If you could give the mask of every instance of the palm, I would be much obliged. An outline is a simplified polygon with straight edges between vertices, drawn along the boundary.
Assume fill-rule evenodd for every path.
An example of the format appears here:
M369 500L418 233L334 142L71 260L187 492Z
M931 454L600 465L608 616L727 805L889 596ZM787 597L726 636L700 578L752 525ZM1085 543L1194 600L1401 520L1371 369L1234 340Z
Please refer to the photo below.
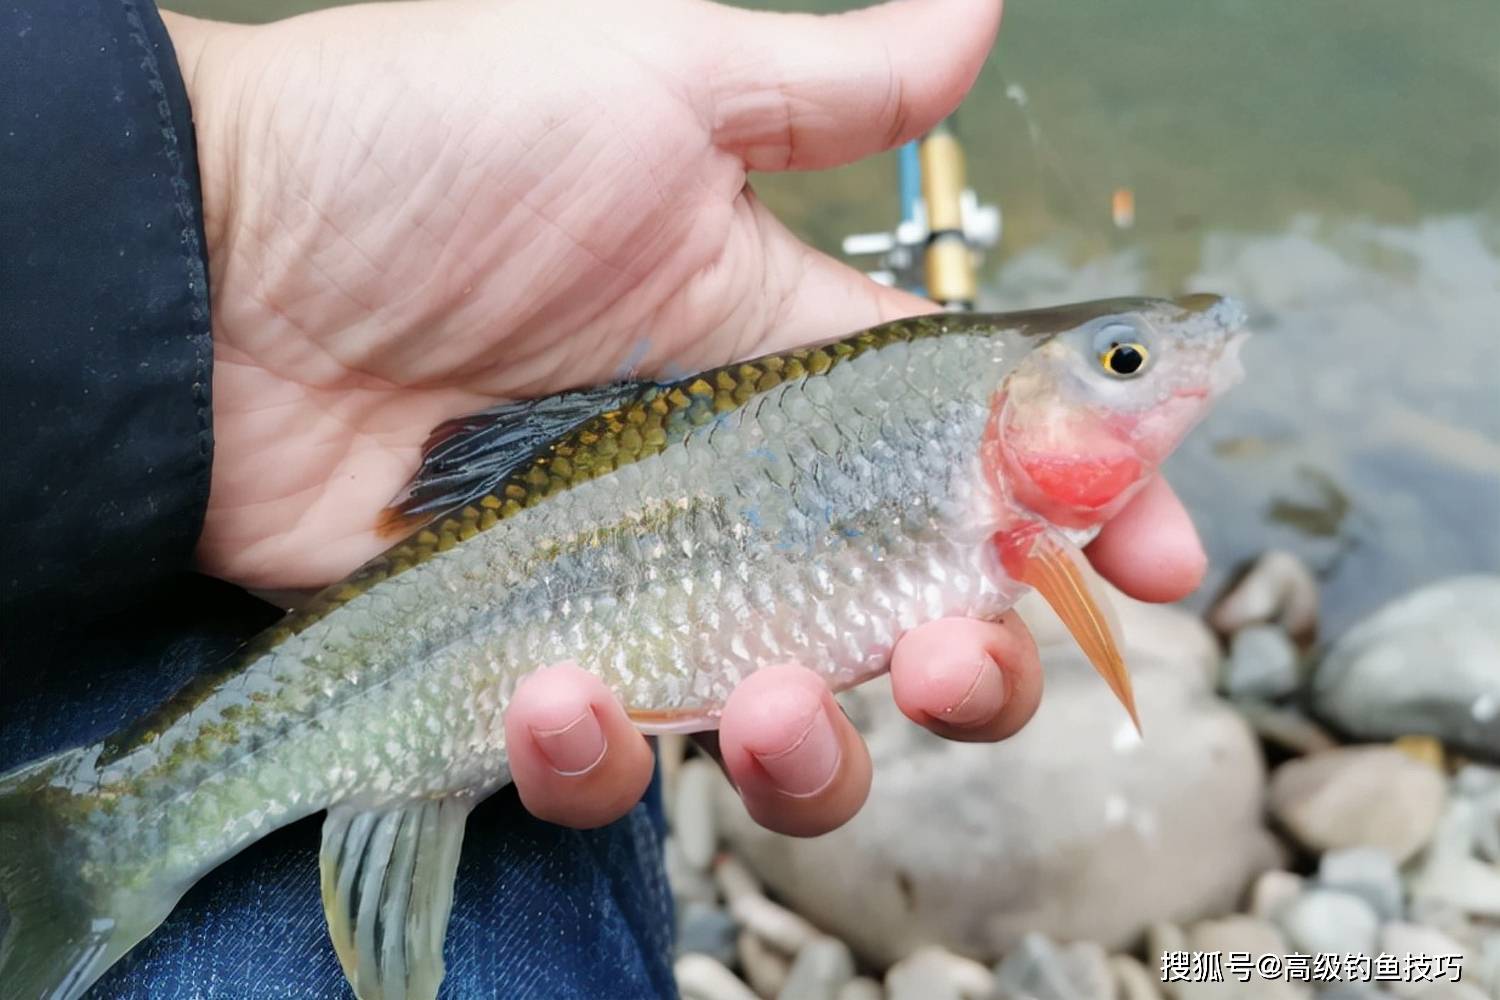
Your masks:
M380 510L408 477L433 424L494 403L641 372L700 368L754 352L867 325L915 305L815 254L786 233L746 189L746 166L819 166L860 155L900 138L890 123L870 122L873 133L825 149L797 136L798 94L773 78L732 28L741 11L665 0L660 7L677 19L677 43L664 54L659 36L638 30L643 8L600 1L558 9L537 3L483 4L465 19L398 7L351 23L331 13L259 34L197 77L199 90L233 77L233 114L197 102L214 291L216 459L200 557L209 571L255 587L305 587L332 581L387 544L373 529ZM861 98L852 101L901 118L887 93ZM519 35L534 43L497 59L498 40ZM209 180L216 171L229 179L220 203ZM933 103L952 105L961 91L949 84ZM256 79L235 78L239 66L255 67Z

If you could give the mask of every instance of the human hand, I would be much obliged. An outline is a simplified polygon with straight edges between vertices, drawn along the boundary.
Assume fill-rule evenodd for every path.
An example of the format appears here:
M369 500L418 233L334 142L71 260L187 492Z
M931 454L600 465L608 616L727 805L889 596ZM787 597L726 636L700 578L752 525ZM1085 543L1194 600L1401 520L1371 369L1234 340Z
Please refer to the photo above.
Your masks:
M414 470L428 430L438 422L509 399L670 368L692 370L828 337L931 308L804 246L768 213L746 186L748 170L815 169L851 161L920 134L954 108L978 72L998 24L999 0L924 0L824 18L754 13L688 0L529 2L442 1L332 10L254 29L168 17L197 120L213 298L215 452L213 486L198 555L205 571L258 589L314 587L337 579L388 544L375 528L380 510ZM758 672L728 702L718 743L726 767L759 820L785 832L816 833L842 823L862 802L870 768L863 746L813 673L793 666ZM605 823L631 806L650 775L650 754L613 699L591 675L558 667L523 686L507 713L511 763L521 795L537 815L574 825ZM1033 711L1041 684L1033 647L1018 621L936 622L907 636L895 652L896 697L907 714L946 736L995 740L1017 729ZM1154 486L1094 544L1100 569L1140 597L1171 598L1195 585L1203 560L1190 524L1167 489ZM550 767L537 733L567 765Z

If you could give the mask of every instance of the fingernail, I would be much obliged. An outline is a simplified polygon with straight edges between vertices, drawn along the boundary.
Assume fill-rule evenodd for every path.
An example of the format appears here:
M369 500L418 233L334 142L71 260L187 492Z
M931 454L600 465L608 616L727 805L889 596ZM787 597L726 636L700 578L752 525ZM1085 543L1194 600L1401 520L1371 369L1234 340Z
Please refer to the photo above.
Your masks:
M606 741L600 724L590 708L586 708L577 718L561 728L547 730L532 728L531 734L543 756L556 772L564 776L575 776L588 772L603 758L606 748Z
M814 795L826 788L836 775L842 752L841 745L825 706L820 703L802 734L786 749L769 753L751 752L782 793L792 797L802 798Z
M974 678L963 698L956 704L941 713L940 721L957 726L965 726L987 721L1003 706L1006 698L1004 678L997 664L990 657L983 657L976 668Z

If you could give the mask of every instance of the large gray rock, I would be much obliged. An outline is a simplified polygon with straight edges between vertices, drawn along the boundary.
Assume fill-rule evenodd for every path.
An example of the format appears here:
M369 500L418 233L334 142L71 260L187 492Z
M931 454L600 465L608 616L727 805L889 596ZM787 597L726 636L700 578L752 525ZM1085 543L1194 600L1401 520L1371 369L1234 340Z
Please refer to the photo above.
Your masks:
M1491 760L1500 760L1500 576L1475 576L1453 578L1421 589L1386 606L1343 636L1315 671L1312 687L1315 709L1326 720L1353 736L1379 740L1409 734L1428 734Z
M1446 799L1446 781L1437 769L1389 746L1357 746L1340 748L1289 761L1278 768L1271 780L1269 803L1275 818L1305 846L1315 851L1362 846L1381 847L1402 863L1427 843L1437 825Z
M896 708L883 681L850 693L845 702L866 735L876 768L869 802L847 826L815 840L795 840L769 833L750 821L737 797L725 789L719 797L721 828L731 844L779 896L876 965L886 965L924 944L937 944L992 962L1033 930L1063 940L1094 940L1111 949L1125 949L1152 921L1187 921L1232 909L1250 880L1277 859L1275 844L1261 824L1264 776L1259 748L1245 724L1211 694L1216 645L1201 623L1179 611L1121 602L1120 612L1146 738L1140 739L1104 683L1034 604L1024 611L1044 649L1047 689L1035 719L1019 734L1001 745L951 744L911 724Z

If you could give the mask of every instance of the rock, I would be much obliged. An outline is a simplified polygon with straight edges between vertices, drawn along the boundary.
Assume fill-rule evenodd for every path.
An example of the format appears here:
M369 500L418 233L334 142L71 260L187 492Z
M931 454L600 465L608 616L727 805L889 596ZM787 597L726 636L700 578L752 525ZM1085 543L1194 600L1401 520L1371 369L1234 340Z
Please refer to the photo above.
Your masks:
M733 963L735 955L736 926L731 917L717 906L697 901L678 902L677 920L678 924L677 946L679 953L695 952L709 955L727 966Z
M1442 811L1446 790L1442 774L1392 748L1359 746L1341 748L1289 761L1278 768L1271 779L1269 805L1277 820L1305 846L1315 851L1358 846L1382 847L1401 863L1418 851L1431 835Z
M1492 996L1488 997L1477 988L1467 983L1459 982L1427 986L1419 993L1414 995L1414 1000L1492 1000Z
M1231 915L1223 918L1201 922L1190 929L1188 936L1188 950L1204 953L1247 952L1254 956L1269 954L1283 955L1287 949L1286 941L1278 927L1269 921L1247 915Z
M1457 955L1462 958L1462 978L1470 979L1474 978L1470 959L1462 945L1439 931L1413 923L1389 922L1380 929L1378 953L1401 956L1414 955L1440 956ZM1430 987L1431 983L1397 982L1386 987L1396 996L1408 1000L1421 996ZM1443 978L1451 980L1451 975Z
M1500 997L1500 933L1490 933L1484 937L1478 948L1478 953L1468 973L1474 984L1482 991L1493 997Z
M687 862L675 837L668 835L663 844L665 871L675 899L679 902L695 901L707 904L715 903L717 897L714 884L707 874Z
M1301 876L1282 870L1274 869L1262 873L1254 883L1250 895L1249 910L1251 915L1263 920L1273 920L1280 909L1293 900L1304 890L1304 880Z
M1341 638L1316 669L1311 687L1315 712L1352 736L1367 739L1387 739L1411 733L1428 734L1490 760L1500 760L1500 617L1500 576L1472 576L1449 579L1423 588L1385 606Z
M1235 633L1231 640L1229 657L1224 669L1223 690L1231 698L1275 699L1293 693L1299 685L1298 654L1287 634L1277 624L1251 625Z
M726 905L732 906L739 899L746 896L759 896L763 894L760 883L740 859L727 853L720 856L714 864L713 878L723 896Z
M1500 768L1491 768L1469 763L1461 768L1454 777L1451 788L1456 796L1474 804L1474 851L1480 859L1500 866Z
M1443 904L1474 916L1500 919L1500 867L1481 861L1474 855L1479 838L1477 828L1482 817L1488 823L1492 817L1482 816L1473 799L1455 798L1449 804L1430 846L1411 873L1409 885L1413 900L1427 906Z
M741 931L737 941L737 951L741 968L746 979L759 996L767 998L777 997L784 985L789 973L790 964L788 959L750 931Z
M1043 935L1030 933L995 968L993 1000L1114 1000L1114 984L1105 952L1097 944L1081 943L1062 948Z
M858 977L845 984L838 992L835 1000L885 1000L885 990L879 981L865 977Z
M1274 979L1263 979L1254 974L1241 983L1223 956L1231 952L1246 952L1255 959L1267 954L1284 955L1288 950L1286 941L1276 926L1267 921L1243 915L1232 915L1225 918L1201 922L1189 931L1182 946L1173 950L1201 954L1219 953L1223 982L1173 980L1163 985L1170 1000L1308 1000L1312 991L1307 985ZM1147 957L1156 958L1160 970L1161 958L1159 954Z
M1359 896L1372 906L1382 921L1399 919L1403 912L1404 893L1399 873L1393 858L1384 849L1369 847L1356 847L1333 850L1324 854L1320 860L1317 881L1320 886Z
M1147 962L1159 970L1161 957L1164 953L1183 951L1187 950L1187 939L1185 931L1177 925L1165 922L1156 922L1149 927L1146 934L1147 950L1146 954Z
M1391 745L1416 760L1438 770L1445 770L1446 754L1442 742L1435 737L1411 734L1396 738Z
M1272 705L1264 702L1249 700L1235 701L1235 707L1251 726L1259 738L1274 747L1299 755L1318 753L1339 746L1339 742L1320 725L1295 707Z
M888 1000L966 1000L957 985L946 979L921 958L923 952L919 952L894 964L886 973L884 985Z
M695 758L682 763L677 780L677 790L674 800L672 831L680 847L684 860L697 871L707 871L713 859L717 843L713 802L715 786L723 780L714 763L702 758Z
M731 914L739 924L785 954L794 955L819 935L818 930L804 918L762 896L746 895L735 900L730 907Z
M673 967L679 991L685 1000L757 1000L756 994L724 965L706 955L689 952L679 957Z
M994 980L989 970L978 963L938 947L929 946L918 949L891 967L886 974L886 990L890 1000L987 1000L994 987Z
M854 961L848 946L835 938L821 936L806 944L798 953L792 964L779 996L779 1000L834 1000L839 989L854 978Z
M1325 889L1314 889L1305 893L1281 910L1276 922L1293 950L1307 954L1340 953L1373 954L1379 923L1379 919L1373 907L1359 896Z
M1288 552L1274 550L1264 553L1244 576L1216 605L1209 615L1210 624L1222 634L1232 635L1251 625L1274 622L1287 634L1306 640L1315 634L1318 620L1319 598L1318 584L1313 574L1299 558Z
M1113 978L1117 1000L1162 1000L1159 984L1159 976L1153 976L1133 955L1113 955L1107 960Z
M1316 1000L1396 1000L1395 996L1370 984L1356 982L1333 984L1320 989L1316 996Z
M1089 940L1123 951L1155 920L1187 920L1232 909L1253 877L1278 859L1275 841L1262 826L1264 776L1259 747L1242 720L1213 695L1209 678L1216 654L1214 641L1199 622L1178 610L1122 603L1119 608L1146 736L1140 740L1119 705L1068 637L1053 645L1062 629L1031 605L1029 620L1043 646L1048 691L1035 717L1018 735L998 745L949 743L913 725L895 708L887 682L873 682L844 695L865 734L874 763L873 787L865 807L845 827L813 840L794 840L770 833L753 822L727 786L718 795L721 829L728 843L783 900L880 968L929 943L993 962L1034 930L1062 940Z

